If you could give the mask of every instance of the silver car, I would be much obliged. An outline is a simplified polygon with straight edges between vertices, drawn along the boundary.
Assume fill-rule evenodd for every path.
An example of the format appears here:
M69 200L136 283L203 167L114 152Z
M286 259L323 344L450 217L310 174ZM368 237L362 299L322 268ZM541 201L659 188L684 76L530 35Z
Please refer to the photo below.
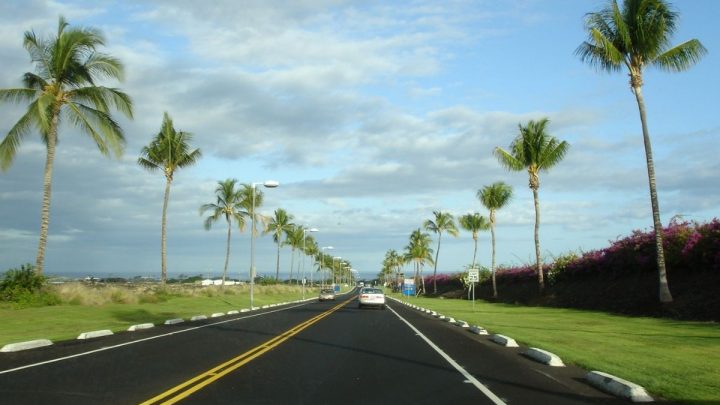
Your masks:
M333 289L321 289L319 297L319 301L333 300L334 302L335 298L335 293Z
M358 298L358 308L362 308L365 306L374 306L385 310L385 296L382 290L378 288L366 287L361 289Z

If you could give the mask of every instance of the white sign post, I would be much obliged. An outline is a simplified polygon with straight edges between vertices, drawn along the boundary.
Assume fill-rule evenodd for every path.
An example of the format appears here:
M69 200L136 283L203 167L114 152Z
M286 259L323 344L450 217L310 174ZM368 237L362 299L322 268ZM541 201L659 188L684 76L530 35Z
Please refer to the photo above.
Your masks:
M468 282L472 283L471 287L472 291L472 300L473 312L475 308L475 283L479 282L479 269L477 268L470 268L468 274Z

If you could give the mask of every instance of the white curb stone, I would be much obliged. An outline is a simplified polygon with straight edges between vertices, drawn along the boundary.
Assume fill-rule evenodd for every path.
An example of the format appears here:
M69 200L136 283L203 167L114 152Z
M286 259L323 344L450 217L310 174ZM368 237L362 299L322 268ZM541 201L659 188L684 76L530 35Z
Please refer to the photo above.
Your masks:
M435 316L439 318L437 319L444 320L446 319L446 317L447 316L443 315L438 314L438 315Z
M89 339L111 335L114 333L110 330L100 330L96 331L84 332L77 337L77 339Z
M208 319L206 315L197 315L190 318L190 321L196 321Z
M242 313L248 312L251 310L247 308L244 308L239 311Z
M605 391L618 396L629 399L634 402L653 402L653 398L648 394L642 386L636 384L612 375L598 371L590 371L584 378L591 384Z
M465 321L460 320L456 320L455 325L464 328L469 328L469 324Z
M0 351L1 352L13 352L31 349L48 346L53 344L50 340L46 339L39 339L35 340L8 344L4 345Z
M138 324L130 326L127 330L130 331L135 331L145 329L153 328L154 326L154 324L150 323L144 323L142 324Z
M259 308L261 309L266 309L270 307L268 305L264 305ZM252 308L255 309L257 308Z
M180 318L176 318L174 319L170 319L165 321L164 324L167 325L172 325L182 323L184 322L184 320Z
M486 329L483 328L479 326L473 326L469 328L470 333L471 332L480 335L487 335L489 334Z
M453 324L455 323L455 319L451 317L447 317L443 320L446 322L450 322L449 323Z
M553 367L565 367L563 361L556 355L550 352L537 348L529 348L524 354L532 359L542 363L546 364Z
M497 334L496 334L491 337L492 341L506 347L519 347L515 340L509 337L503 335Z
M213 318L225 316L225 313L214 313L209 317Z
M232 311L228 311L227 314L228 315L232 315L239 314L239 311L235 310L230 310Z

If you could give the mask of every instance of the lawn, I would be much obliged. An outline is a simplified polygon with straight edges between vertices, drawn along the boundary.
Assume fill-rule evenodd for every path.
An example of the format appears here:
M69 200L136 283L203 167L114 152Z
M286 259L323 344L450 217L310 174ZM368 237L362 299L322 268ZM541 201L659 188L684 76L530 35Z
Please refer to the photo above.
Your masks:
M716 323L679 321L664 319L619 316L600 312L555 308L518 306L505 304L492 304L477 300L473 311L472 301L412 297L404 300L472 324L484 327L490 332L509 336L522 344L550 351L558 355L567 363L575 364L588 370L598 370L612 374L644 386L651 393L667 399L689 403L720 403L720 326Z
M178 292L167 295L158 302L137 302L149 299L147 293L142 294L121 288L111 287L99 292L95 289L82 288L66 294L65 301L72 302L60 305L14 309L9 305L0 306L0 347L9 343L38 339L48 339L55 341L74 339L82 332L104 329L109 329L115 332L127 330L129 326L141 323L151 323L160 324L170 318L182 318L187 319L195 315L211 315L212 313L249 308L249 292L247 288L233 287L228 286L224 292L217 287L209 287L197 290L191 294ZM277 303L302 299L302 291L300 287L292 286L263 286L257 285L254 292L254 303L255 307ZM306 298L316 297L320 289L306 289Z

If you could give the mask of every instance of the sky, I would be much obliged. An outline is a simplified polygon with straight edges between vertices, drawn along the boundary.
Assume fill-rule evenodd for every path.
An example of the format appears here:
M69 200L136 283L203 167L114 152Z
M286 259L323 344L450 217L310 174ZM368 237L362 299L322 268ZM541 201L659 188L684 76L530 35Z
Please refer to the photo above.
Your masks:
M582 17L607 3L593 0L359 1L325 0L200 2L187 0L127 1L6 0L0 3L0 88L18 87L23 73L34 69L22 44L23 32L31 30L44 37L55 33L60 14L73 25L99 28L107 39L102 51L120 59L125 65L125 81L106 83L132 96L135 119L116 115L128 141L121 159L103 157L89 138L71 125L61 127L55 164L46 266L47 274L124 275L160 276L160 226L165 178L137 166L138 153L159 131L164 111L170 113L176 129L193 133L192 144L204 153L197 165L176 172L168 210L168 275L220 275L224 261L226 225L220 221L206 232L198 207L215 201L216 182L230 178L246 183L277 180L279 188L262 189L266 198L260 211L268 216L281 207L293 215L295 223L320 230L313 234L320 246L333 246L332 254L350 261L363 278L377 275L387 249L404 250L410 233L439 210L458 216L471 212L489 215L475 195L482 187L501 180L513 186L513 200L497 214L497 262L506 267L534 262L534 208L527 172L507 172L491 153L496 146L507 148L527 120L549 118L548 133L571 144L566 158L540 177L541 249L545 261L566 253L599 249L637 229L651 230L652 220L639 114L626 73L607 74L583 63L573 52L586 38ZM720 13L720 2L713 0L678 0L672 3L680 15L673 45L697 37L710 52L688 72L670 73L648 68L643 89L654 152L661 217L665 225L675 216L702 222L717 217L720 206L720 129L719 30L714 17ZM35 261L39 231L45 149L36 133L26 138L9 170L0 173L0 271ZM457 239L443 234L437 272L456 273L472 262L472 235L462 229ZM250 263L250 235L234 229L228 275L247 279ZM259 275L274 274L276 247L269 235L256 239L256 264ZM4 137L26 107L2 102L0 106L0 137ZM490 232L481 232L478 241L478 263L490 266ZM287 276L291 260L289 248L281 249L281 275Z

